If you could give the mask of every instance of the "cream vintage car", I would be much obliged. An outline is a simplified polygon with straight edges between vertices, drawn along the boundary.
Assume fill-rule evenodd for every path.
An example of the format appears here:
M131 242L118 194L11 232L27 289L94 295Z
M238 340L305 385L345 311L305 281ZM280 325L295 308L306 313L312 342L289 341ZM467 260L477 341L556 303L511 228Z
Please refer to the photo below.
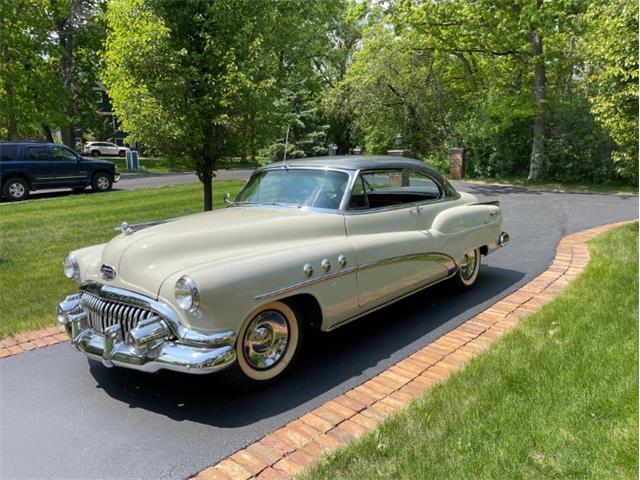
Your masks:
M75 348L108 366L126 367L151 372L163 369L192 373L208 373L228 368L229 376L246 385L264 385L288 372L300 350L305 329L329 331L431 285L450 279L452 285L464 290L477 283L482 257L508 242L498 201L482 202L470 194L457 192L439 172L420 161L395 157L354 157L313 158L273 164L257 169L233 202L225 198L230 207L161 222L134 225L122 224L120 234L107 243L73 251L64 259L64 274L79 283L79 292L64 299L57 307L58 320L65 326Z

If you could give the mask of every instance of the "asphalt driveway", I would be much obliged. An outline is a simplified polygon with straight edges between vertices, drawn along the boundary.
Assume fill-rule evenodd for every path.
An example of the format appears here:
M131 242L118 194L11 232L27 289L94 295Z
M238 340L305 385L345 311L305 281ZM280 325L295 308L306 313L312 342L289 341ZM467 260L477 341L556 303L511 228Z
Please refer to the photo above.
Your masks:
M475 186L457 183L458 188L480 195L499 196L512 244L486 258L477 288L466 294L453 293L442 285L415 295L331 333L312 336L295 371L286 380L266 390L249 394L232 393L216 376L189 376L171 373L148 375L120 369L106 369L101 364L91 363L65 343L0 360L0 478L95 479L183 479L256 440L267 433L370 378L478 313L543 271L552 259L561 236L605 223L637 218L638 198L592 194L550 193L514 187Z

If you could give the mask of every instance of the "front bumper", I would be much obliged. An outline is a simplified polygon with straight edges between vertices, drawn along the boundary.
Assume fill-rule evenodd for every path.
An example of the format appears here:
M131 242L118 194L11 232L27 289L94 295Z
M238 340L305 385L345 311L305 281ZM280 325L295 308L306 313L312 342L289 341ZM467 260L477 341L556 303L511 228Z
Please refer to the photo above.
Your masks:
M187 335L183 326L178 333L172 323L175 319L163 317L159 314L139 321L137 325L124 333L120 323L111 322L101 332L96 330L89 319L90 313L84 310L81 301L82 289L80 293L68 296L58 304L57 311L58 320L65 328L74 347L92 359L99 360L107 367L118 366L148 372L154 372L163 369L195 374L203 374L219 371L235 362L234 332L224 332L207 337L201 334L196 337ZM156 302L148 298L147 308ZM122 300L123 290L118 290L119 299ZM139 295L133 294L133 299L139 299ZM192 344L187 343L191 337ZM162 313L166 313L166 305ZM111 290L105 290L108 295Z

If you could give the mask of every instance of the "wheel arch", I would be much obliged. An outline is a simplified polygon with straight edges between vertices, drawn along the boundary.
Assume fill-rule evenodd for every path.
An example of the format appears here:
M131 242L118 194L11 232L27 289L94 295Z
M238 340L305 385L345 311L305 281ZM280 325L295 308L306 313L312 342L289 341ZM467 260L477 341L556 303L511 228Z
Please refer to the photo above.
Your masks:
M309 293L303 293L280 299L280 301L288 305L296 312L302 314L302 321L305 326L314 330L320 330L323 319L322 309L316 297Z
M3 174L2 178L2 182L0 185L0 190L4 188L5 184L10 180L16 178L18 178L24 180L27 184L30 190L34 190L30 180L26 174L17 172L13 173Z

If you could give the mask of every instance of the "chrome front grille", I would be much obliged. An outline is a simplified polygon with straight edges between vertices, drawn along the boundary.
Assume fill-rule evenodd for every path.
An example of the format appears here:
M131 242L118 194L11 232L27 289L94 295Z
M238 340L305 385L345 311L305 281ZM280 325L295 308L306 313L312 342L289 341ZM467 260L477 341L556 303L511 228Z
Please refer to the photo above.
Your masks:
M116 324L120 324L124 338L129 331L135 327L141 320L157 316L155 312L126 304L103 299L86 291L82 293L80 301L81 308L87 314L89 323L92 329L100 333L104 333L105 329Z

